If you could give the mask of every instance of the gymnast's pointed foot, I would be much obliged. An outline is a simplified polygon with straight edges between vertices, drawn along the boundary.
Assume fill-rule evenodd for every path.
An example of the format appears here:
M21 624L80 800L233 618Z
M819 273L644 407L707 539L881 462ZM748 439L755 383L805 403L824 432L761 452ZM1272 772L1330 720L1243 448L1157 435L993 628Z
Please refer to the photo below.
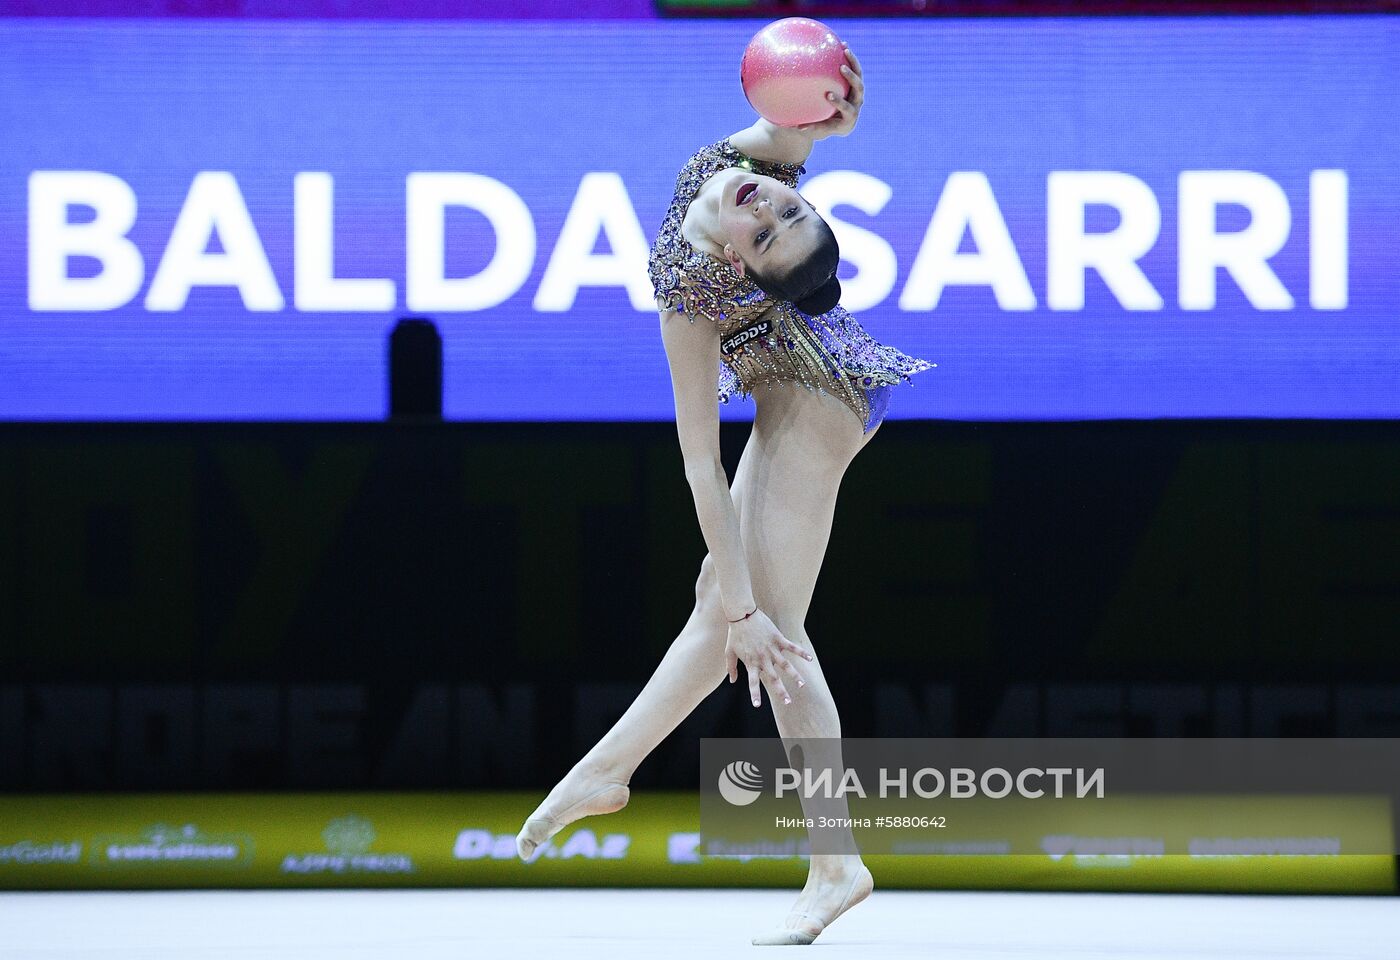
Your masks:
M807 884L782 927L767 932L751 939L754 945L809 945L834 921L854 906L868 897L873 889L873 879L868 869L855 858L853 863L844 863L837 869L810 874Z
M627 784L614 778L590 775L581 771L576 766L550 793L527 819L516 837L517 853L521 859L530 862L549 839L569 824L584 817L615 812L627 805L630 794Z

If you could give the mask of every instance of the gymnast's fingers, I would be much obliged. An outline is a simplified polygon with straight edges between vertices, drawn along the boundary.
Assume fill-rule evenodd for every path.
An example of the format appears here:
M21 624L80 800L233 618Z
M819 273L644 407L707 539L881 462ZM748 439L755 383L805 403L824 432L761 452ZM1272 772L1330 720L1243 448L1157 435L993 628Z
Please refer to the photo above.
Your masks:
M864 82L860 75L854 72L850 67L843 65L841 69L843 74L850 84L851 88L848 98L851 102L858 106L863 102L864 94Z
M780 700L784 704L791 704L791 697L774 667L774 663L770 661L764 665L764 677L767 682L771 696L776 700Z
M780 648L786 652L795 653L810 662L814 660L813 655L800 645L784 637L780 641Z
M863 76L863 70L859 61L854 52L850 49L849 45L843 43L844 53L852 69L858 78Z
M789 680L794 682L797 688L805 687L805 682L792 663L785 658L781 657L775 657L774 661L778 668Z

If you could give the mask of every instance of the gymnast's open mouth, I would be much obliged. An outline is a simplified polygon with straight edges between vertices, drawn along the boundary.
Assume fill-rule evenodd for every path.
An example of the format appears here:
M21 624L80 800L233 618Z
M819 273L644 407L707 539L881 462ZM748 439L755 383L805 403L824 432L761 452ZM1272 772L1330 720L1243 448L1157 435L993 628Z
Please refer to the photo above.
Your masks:
M746 182L740 186L736 194L736 205L744 205L756 195L758 186L755 182Z

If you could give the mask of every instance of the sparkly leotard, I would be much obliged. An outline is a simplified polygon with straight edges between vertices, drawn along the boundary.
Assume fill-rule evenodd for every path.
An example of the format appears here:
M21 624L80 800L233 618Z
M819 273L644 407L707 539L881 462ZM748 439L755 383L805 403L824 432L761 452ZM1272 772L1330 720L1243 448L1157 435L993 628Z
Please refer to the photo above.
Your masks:
M685 313L692 322L700 315L719 324L721 358L718 383L718 400L727 404L734 393L747 397L757 385L778 382L796 383L837 396L856 414L867 434L882 421L888 408L890 387L936 365L905 354L870 337L854 317L839 305L818 316L808 316L788 302L771 300L747 277L739 277L725 262L693 247L680 231L687 209L702 184L720 170L738 166L768 176L795 188L804 166L749 158L725 139L696 151L679 172L672 201L650 251L649 270L659 308Z

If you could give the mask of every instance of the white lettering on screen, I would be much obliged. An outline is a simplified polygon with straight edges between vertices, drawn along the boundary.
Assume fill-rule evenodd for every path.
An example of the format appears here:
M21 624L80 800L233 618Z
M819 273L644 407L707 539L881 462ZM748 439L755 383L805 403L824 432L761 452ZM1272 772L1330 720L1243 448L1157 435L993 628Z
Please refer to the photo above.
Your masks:
M406 179L404 303L412 312L470 312L491 309L521 294L537 263L536 217L517 191L493 177L467 172L414 172ZM121 309L135 300L145 279L146 255L128 236L138 221L138 197L122 178L100 171L32 171L28 183L28 305L35 312L97 312ZM1284 188L1266 175L1244 170L1182 170L1177 179L1177 306L1188 311L1215 310L1221 283L1232 282L1255 310L1294 310L1295 299L1269 263L1291 237L1294 212ZM1127 311L1160 311L1166 304L1139 264L1161 239L1162 206L1149 184L1130 174L1113 171L1051 171L1045 186L1045 304L1051 311L1083 311L1088 272L1096 273L1118 306ZM233 287L249 312L280 312L288 306L238 182L230 171L203 171L195 175L159 255L143 307L152 312L181 312L195 287ZM988 176L980 171L958 171L948 175L898 295L898 308L909 313L935 310L949 286L984 287L1002 311L1035 310L1037 297ZM646 268L648 240L620 174L597 170L583 175L530 302L536 312L567 312L583 287L618 289L637 312L655 309ZM293 304L301 312L392 312L400 303L394 279L336 277L334 179L326 172L301 172L292 188ZM836 217L835 208L850 207L871 219L888 213L895 192L877 177L853 171L833 171L808 180L803 192L836 232L851 277L843 281L847 309L866 311L893 296L900 277L895 249L879 232ZM1349 301L1349 181L1344 170L1311 170L1307 206L1308 305L1317 310L1345 310ZM447 277L447 208L469 208L486 219L493 251L486 265L469 276ZM1119 221L1111 231L1088 232L1086 211L1092 206L1113 208ZM1222 206L1241 206L1250 217L1244 229L1220 232L1216 216ZM89 276L72 276L71 258L95 259L99 269ZM69 219L73 207L88 208L91 218ZM208 250L216 236L222 249Z

